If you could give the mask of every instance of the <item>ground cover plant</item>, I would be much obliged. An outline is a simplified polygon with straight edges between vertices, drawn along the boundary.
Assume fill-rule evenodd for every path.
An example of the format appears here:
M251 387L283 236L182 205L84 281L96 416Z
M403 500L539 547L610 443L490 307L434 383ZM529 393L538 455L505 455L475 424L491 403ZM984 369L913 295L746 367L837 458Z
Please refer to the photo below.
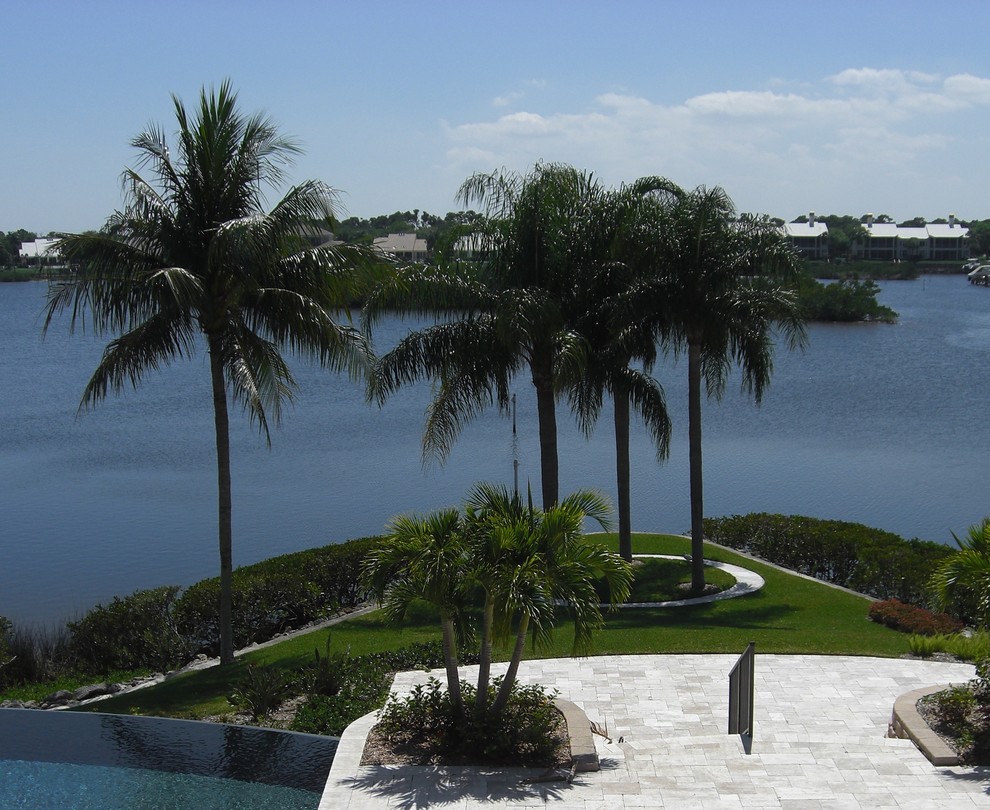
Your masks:
M990 765L990 659L985 659L976 666L976 677L964 686L956 686L921 699L918 703L919 712L926 721L956 752L964 764L977 765Z

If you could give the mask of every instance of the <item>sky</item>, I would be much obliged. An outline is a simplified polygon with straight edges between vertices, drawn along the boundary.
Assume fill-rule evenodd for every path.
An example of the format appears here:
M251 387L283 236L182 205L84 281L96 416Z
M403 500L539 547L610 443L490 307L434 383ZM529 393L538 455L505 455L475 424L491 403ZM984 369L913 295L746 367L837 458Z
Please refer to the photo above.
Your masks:
M990 218L990 3L985 0L779 2L775 0L450 1L198 2L0 0L4 34L0 63L0 231L72 232L99 227L122 202L120 172L136 165L131 139L152 123L174 132L173 94L192 107L201 91L230 78L245 113L265 112L305 150L288 172L290 184L317 178L340 190L342 218L417 209L440 215L455 209L457 188L472 172L527 171L536 161L563 162L593 173L612 187L648 175L662 175L685 187L722 185L741 212L764 213L790 220L802 214L888 214L896 220L958 216L964 220Z

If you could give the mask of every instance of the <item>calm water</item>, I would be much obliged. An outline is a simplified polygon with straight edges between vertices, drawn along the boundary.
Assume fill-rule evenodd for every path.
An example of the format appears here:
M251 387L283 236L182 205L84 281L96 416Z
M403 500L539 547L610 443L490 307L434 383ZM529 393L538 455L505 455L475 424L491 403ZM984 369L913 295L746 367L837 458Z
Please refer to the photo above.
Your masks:
M706 515L769 511L858 521L909 536L946 542L990 512L985 492L990 473L990 422L982 418L990 374L990 289L971 287L962 276L883 284L882 301L902 314L898 325L811 326L808 350L778 352L773 383L761 408L739 393L738 379L731 380L722 402L705 405ZM206 355L154 374L141 386L77 416L78 399L105 342L57 323L44 341L39 337L44 284L0 284L0 571L0 614L22 623L67 619L112 596L167 583L187 584L217 572L215 467ZM444 468L422 468L420 439L429 386L403 391L381 409L367 404L359 386L302 364L295 369L302 390L274 436L271 451L239 412L232 421L235 564L380 531L396 513L456 504L476 480L512 481L511 420L494 412L467 427ZM689 524L685 365L656 371L666 389L676 429L670 461L659 466L642 429L633 429L633 529L683 531ZM591 442L583 439L564 406L559 409L561 492L591 486L615 495L610 415L606 414ZM534 396L523 379L517 386L520 478L540 491ZM379 347L389 347L409 329L409 323L382 324L375 336Z
M255 810L310 810L318 805L336 748L338 739L264 729L190 721L105 714L6 709L0 711L0 810L19 808L62 810L138 810L142 808L241 808Z

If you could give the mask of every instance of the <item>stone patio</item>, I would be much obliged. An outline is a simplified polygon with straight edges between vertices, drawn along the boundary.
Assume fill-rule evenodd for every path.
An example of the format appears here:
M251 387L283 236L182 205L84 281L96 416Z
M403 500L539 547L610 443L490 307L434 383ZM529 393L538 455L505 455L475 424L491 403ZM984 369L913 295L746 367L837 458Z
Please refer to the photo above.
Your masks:
M534 772L518 769L450 768L359 766L364 739L375 718L370 714L349 727L340 743L320 806L321 810L442 807L457 808L554 806L560 810L602 808L784 808L788 810L922 808L990 807L990 768L932 766L910 741L886 738L894 700L905 692L934 684L963 683L973 677L974 668L967 664L859 657L760 655L757 638L756 679L756 728L749 755L739 737L727 735L728 675L737 655L647 655L523 661L519 681L547 685L583 709L592 721L608 728L613 742L595 736L601 771L577 774L573 782L521 783ZM404 693L430 673L411 672L397 675L393 689ZM463 668L465 678L473 677L472 668Z

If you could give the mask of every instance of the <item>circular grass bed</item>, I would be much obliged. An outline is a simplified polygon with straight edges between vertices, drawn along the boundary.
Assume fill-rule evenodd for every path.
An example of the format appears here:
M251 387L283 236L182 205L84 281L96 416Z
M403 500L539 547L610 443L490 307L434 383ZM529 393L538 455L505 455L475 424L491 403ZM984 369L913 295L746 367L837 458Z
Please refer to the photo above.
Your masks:
M673 601L721 592L735 585L736 579L730 574L717 568L705 567L706 591L702 594L692 593L690 589L691 577L690 563L683 559L635 558L633 562L634 580L627 602L662 602ZM596 588L603 601L607 601L607 589L603 583Z

